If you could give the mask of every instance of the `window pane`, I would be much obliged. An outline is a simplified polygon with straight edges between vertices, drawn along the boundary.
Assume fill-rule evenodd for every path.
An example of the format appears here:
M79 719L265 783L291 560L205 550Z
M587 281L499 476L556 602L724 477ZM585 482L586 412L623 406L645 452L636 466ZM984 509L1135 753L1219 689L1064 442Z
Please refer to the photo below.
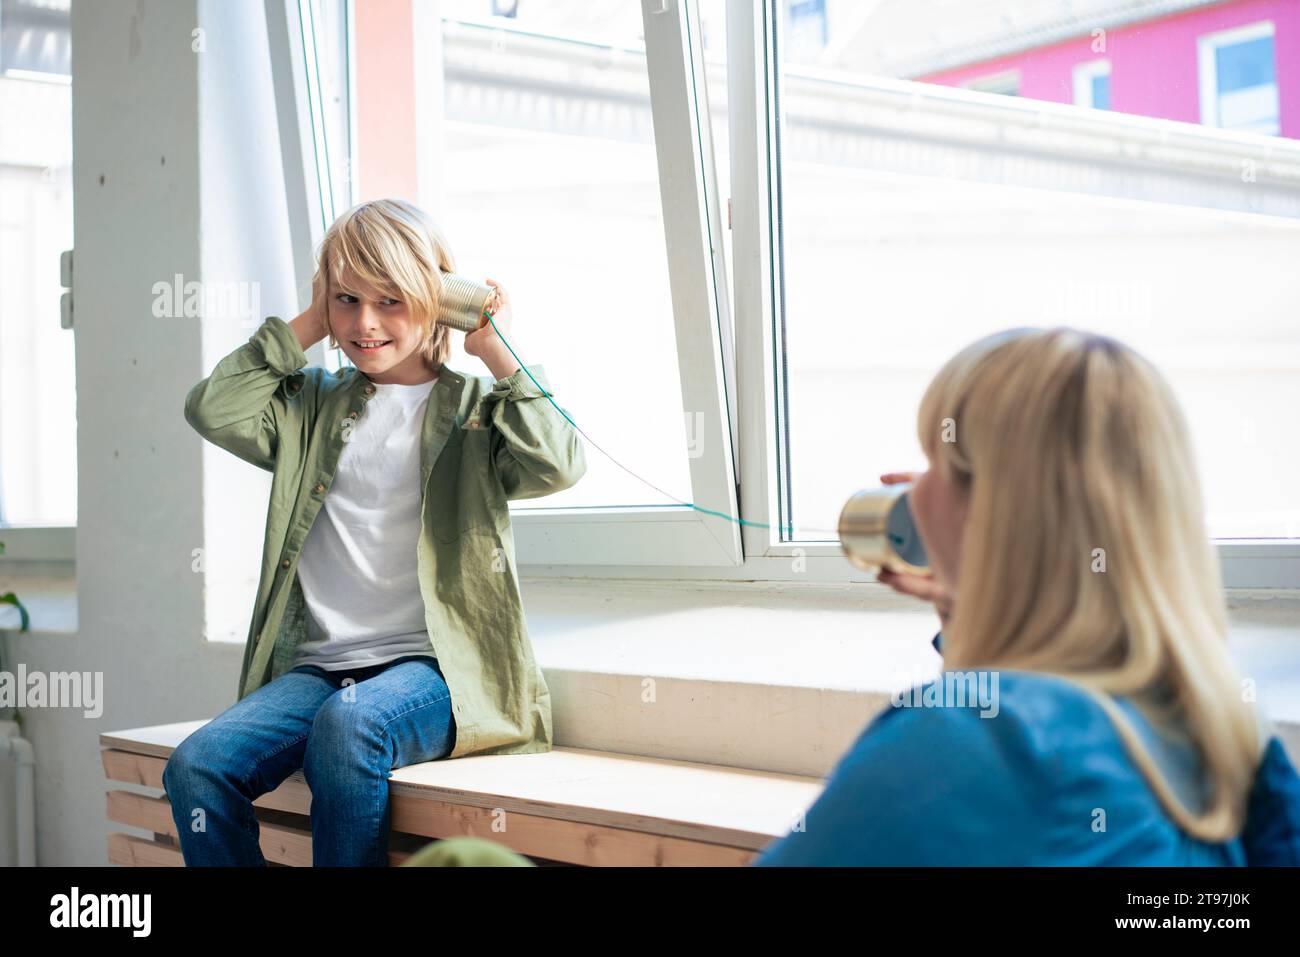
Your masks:
M1217 86L1220 94L1264 85L1273 85L1276 81L1273 58L1273 37L1267 36L1248 41L1219 47L1216 53Z
M1110 83L1110 78L1108 74L1104 74L1092 78L1092 95L1091 106L1098 109L1110 109L1109 93Z
M960 347L989 332L1014 325L1070 325L1116 336L1156 361L1175 387L1193 430L1213 535L1253 537L1300 536L1300 462L1289 420L1300 403L1300 276L1294 266L1300 242L1300 190L1289 184L1300 171L1300 111L1281 115L1281 137L1252 143L1200 125L1198 38L1245 25L1240 4L1209 4L1177 14L1107 20L1103 3L1004 3L1008 17L991 17L989 4L884 0L857 9L831 4L827 50L813 57L783 56L782 150L787 366L789 372L790 464L795 529L831 529L846 498L887 471L924 467L914 421L921 393L939 365ZM1110 64L1109 83L1091 90L1095 110L1073 105L1075 68L1104 57ZM1018 101L969 92L983 77L1018 76ZM1247 12L1270 8L1281 30L1300 31L1295 5L1262 3ZM863 410L859 432L845 435L843 409ZM1284 176L1254 176L1267 159L1284 165ZM1281 102L1300 103L1300 88L1286 88ZM825 540L826 534L796 532L796 539ZM1155 156L1164 131L1167 151Z
M313 0L301 7L301 24L304 46L310 46L309 55L304 57L305 82L316 107L312 116L320 120L320 136L313 146L317 153L316 176L319 193L322 232L340 214L353 204L354 178L350 115L350 70L349 53L351 42L347 0ZM329 349L327 339L322 345L326 371L335 372L349 361L341 349Z
M432 102L441 102L446 113L434 146L437 181L426 196L413 197L441 224L455 255L457 271L472 278L497 280L507 288L515 304L514 334L505 336L524 363L544 365L558 403L589 436L619 462L680 500L692 502L686 428L683 413L640 5L623 1L498 4L495 18L492 0L442 0L442 61ZM540 507L674 505L587 444L588 473L576 487L532 504ZM488 368L462 351L458 333L450 365L472 375L489 375ZM364 159L357 200L368 200ZM370 104L357 103L361 131Z
M18 71L46 73L56 77L70 76L69 0L0 0L0 72Z
M1213 59L1202 64L1202 69L1213 69L1213 75L1202 84L1210 87L1214 100L1212 112L1214 125L1224 128L1269 135L1278 133L1280 116L1278 91L1274 61L1274 38L1268 23L1245 27L1245 34L1265 34L1248 38L1242 37L1239 31L1229 31L1227 35L1213 35L1206 40L1213 48Z
M70 39L67 2L17 3L6 0L0 8L0 139L0 524L68 525L77 523L77 491L74 344L73 332L60 327L60 254L72 247L71 130L71 89L68 76Z

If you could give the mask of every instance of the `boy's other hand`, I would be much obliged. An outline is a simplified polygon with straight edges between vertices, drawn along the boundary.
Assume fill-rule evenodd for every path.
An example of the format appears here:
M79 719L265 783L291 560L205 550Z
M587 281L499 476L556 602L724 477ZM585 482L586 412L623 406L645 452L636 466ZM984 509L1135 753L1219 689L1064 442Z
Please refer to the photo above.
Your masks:
M327 308L328 283L325 279L323 271L318 269L312 283L312 300L309 306L289 323L297 336L301 347L304 351L326 337L325 312Z

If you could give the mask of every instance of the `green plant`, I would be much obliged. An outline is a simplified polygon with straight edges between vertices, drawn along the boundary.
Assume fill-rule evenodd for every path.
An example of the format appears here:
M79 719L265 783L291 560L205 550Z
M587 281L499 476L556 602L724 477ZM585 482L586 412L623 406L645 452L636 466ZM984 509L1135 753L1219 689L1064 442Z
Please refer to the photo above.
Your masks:
M20 614L20 626L19 631L25 631L29 630L30 620L29 613L12 590L0 595L0 603L8 603L17 607ZM5 547L4 542L0 539L0 556L4 555Z

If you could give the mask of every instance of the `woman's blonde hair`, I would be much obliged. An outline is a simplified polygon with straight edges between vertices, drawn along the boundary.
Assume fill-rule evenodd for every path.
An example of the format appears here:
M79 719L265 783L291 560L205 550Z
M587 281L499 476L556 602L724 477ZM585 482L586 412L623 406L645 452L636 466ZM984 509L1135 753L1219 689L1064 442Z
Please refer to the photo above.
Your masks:
M339 216L326 233L318 254L318 276L329 276L330 285L336 287L345 270L382 293L409 305L413 319L422 325L426 336L419 351L432 368L439 368L451 354L449 327L435 323L443 287L441 273L455 271L453 254L442 232L428 214L412 203L398 199L379 199L360 203ZM339 347L329 321L327 308L324 320L331 348Z
M1083 687L1104 707L1163 806L1188 834L1213 843L1239 834L1261 750L1261 730L1227 650L1225 600L1215 551L1208 536L1191 437L1171 387L1151 363L1114 339L1066 328L1008 330L976 341L947 362L928 387L918 413L919 439L934 468L942 468L969 496L959 579L951 616L943 630L945 669L1006 668L1059 675ZM1206 805L1195 811L1183 806L1113 697L1130 695L1189 736L1199 750L1208 790Z

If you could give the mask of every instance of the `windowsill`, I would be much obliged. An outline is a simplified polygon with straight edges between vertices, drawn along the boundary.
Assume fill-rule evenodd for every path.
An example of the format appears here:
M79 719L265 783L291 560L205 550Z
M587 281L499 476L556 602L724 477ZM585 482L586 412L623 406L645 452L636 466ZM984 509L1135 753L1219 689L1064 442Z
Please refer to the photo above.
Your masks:
M529 634L552 693L556 745L643 754L789 773L824 776L894 691L936 673L942 662L929 643L939 627L931 608L880 585L794 582L692 581L525 577L522 583ZM1255 678L1263 710L1273 718L1293 755L1300 755L1300 591L1228 590L1230 647L1244 678ZM16 591L31 616L29 632L0 629L2 637L70 637L78 631L76 583L70 563L0 563L0 589Z
M29 613L29 631L20 632L20 614L16 606L0 603L0 634L22 636L35 635L71 636L77 633L79 626L75 564L71 562L21 562L8 561L0 563L0 594L13 591Z
M942 661L930 645L939 623L929 607L880 585L743 582L594 581L548 578L524 578L524 601L531 640L553 697L555 744L698 761L786 773L825 776L892 693L937 673ZM1229 591L1230 647L1244 678L1255 678L1263 711L1273 718L1291 754L1300 755L1300 592Z

